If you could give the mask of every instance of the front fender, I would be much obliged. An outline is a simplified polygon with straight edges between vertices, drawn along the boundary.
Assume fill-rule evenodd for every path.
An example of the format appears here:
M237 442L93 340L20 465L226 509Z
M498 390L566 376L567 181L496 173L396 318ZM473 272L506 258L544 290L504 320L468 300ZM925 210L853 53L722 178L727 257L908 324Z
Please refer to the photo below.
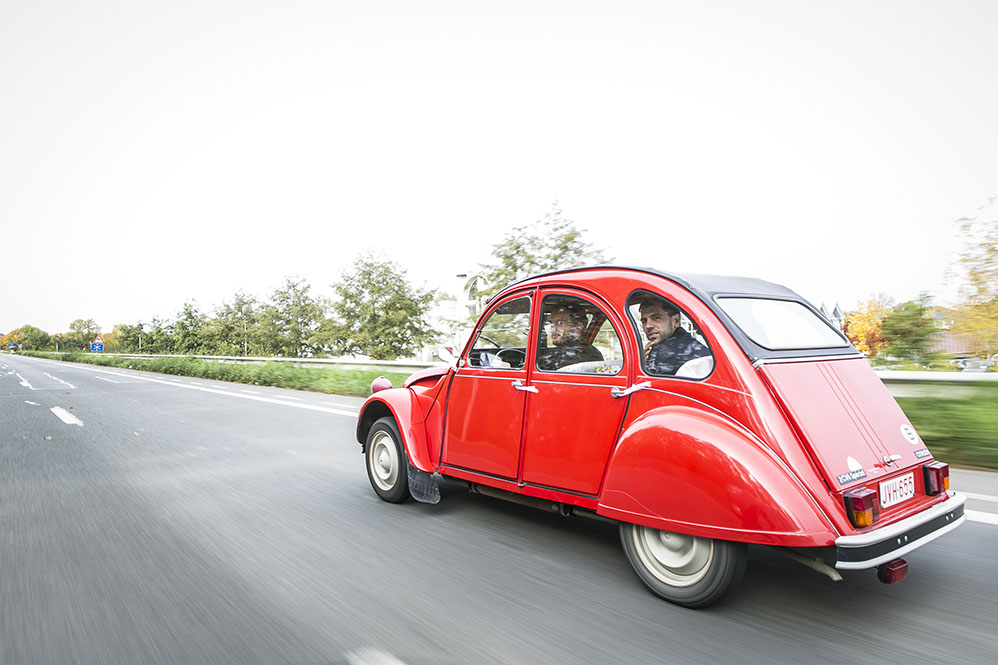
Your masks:
M725 540L795 547L817 547L833 545L837 532L798 478L782 460L749 431L721 415L689 407L675 406L651 410L633 421L623 432L609 464L597 512L615 519L660 529Z
M432 473L434 468L430 458L424 423L425 415L420 405L418 396L409 388L393 388L380 391L370 396L362 407L358 419L356 434L357 439L364 447L370 429L375 421L386 416L393 417L397 425L410 463L418 470Z

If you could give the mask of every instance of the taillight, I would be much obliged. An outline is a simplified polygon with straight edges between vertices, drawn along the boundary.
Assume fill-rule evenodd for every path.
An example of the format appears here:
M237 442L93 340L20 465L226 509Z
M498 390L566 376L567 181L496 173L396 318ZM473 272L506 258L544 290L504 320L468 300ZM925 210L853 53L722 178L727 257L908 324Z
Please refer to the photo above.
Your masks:
M934 496L949 489L949 469L948 464L938 461L934 461L923 466L925 494L929 496Z
M864 487L844 493L846 511L850 520L855 527L860 528L870 526L879 518L877 502L878 494L875 490Z

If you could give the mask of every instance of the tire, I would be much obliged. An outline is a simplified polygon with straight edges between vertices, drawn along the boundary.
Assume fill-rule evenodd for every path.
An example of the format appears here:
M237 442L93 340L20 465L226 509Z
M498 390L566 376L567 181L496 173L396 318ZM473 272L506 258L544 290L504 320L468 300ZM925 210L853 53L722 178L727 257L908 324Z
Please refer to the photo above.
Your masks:
M747 544L672 533L624 522L620 526L620 537L625 554L641 581L656 595L672 603L691 608L705 607L718 601L741 581L747 561Z
M382 500L392 503L402 503L409 498L407 467L407 458L396 423L391 417L383 417L374 423L368 433L365 450L367 473L373 489Z

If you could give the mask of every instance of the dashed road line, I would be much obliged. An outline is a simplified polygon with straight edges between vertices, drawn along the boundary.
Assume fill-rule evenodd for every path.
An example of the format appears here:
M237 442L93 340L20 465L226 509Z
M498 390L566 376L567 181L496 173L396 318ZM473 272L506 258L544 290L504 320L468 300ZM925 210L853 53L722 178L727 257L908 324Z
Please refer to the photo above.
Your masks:
M45 375L52 379L60 382L72 389L77 389L74 385L69 383L58 377L56 377L46 372Z
M40 404L29 400L25 400L25 403L31 405L38 405Z
M117 384L121 382L115 380L104 377L103 377L98 376L94 378L101 380Z
M53 407L49 410L66 424L71 425L83 426L83 422L72 414L60 407Z
M20 384L22 387L26 387L33 391L36 390L25 378L18 373L15 373L20 380Z
M998 496L994 496L960 491L958 492L969 499L973 499L985 501L998 503Z

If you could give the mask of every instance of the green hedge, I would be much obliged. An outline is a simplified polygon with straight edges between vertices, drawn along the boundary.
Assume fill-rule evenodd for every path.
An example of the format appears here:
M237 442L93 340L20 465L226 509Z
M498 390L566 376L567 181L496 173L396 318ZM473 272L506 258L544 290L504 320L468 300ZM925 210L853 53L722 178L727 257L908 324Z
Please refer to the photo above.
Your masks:
M949 397L940 394L922 397L900 397L896 399L936 459L956 465L998 469L998 383L978 384L972 392L954 390L955 396Z

